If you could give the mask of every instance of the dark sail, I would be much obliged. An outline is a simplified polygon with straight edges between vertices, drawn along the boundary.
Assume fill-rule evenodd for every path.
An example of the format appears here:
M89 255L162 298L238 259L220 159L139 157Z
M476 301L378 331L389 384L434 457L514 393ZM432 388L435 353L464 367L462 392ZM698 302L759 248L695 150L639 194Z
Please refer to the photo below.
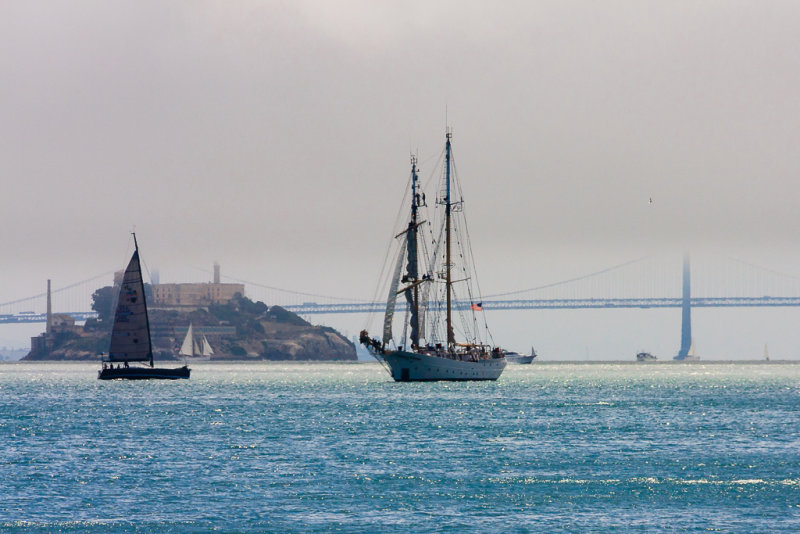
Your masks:
M121 284L119 296L115 313L108 361L115 362L152 361L152 351L146 305L138 251L136 249L127 267Z
M411 161L412 165L411 178L412 183L411 208L411 215L407 232L407 254L408 260L406 272L406 282L411 284L404 291L410 313L411 347L418 347L420 338L419 316L418 282L419 278L417 241L418 225L418 208L422 201L417 187L417 179L416 156L412 156Z
M413 287L410 286L404 291L410 313L410 328L411 342L414 347L419 346L419 329L418 308L415 304L414 291L415 293L417 285L413 283L418 279L417 242L417 230L416 225L413 220L409 225L407 244L407 252L408 260L406 272L407 272L407 281L412 283Z

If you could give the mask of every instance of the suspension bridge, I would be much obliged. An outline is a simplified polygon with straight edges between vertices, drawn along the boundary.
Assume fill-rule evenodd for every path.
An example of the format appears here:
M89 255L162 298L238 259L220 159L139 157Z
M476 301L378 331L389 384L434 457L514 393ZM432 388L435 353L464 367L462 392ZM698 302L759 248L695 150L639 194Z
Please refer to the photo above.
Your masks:
M680 258L650 257L639 258L583 275L542 285L485 295L480 303L485 311L573 309L681 308L683 319L682 348L687 350L691 337L691 309L718 307L800 307L800 276L780 272L733 258L715 258L711 261L690 261L686 255L681 266ZM386 303L377 299L361 300L322 295L286 289L223 275L224 280L243 283L248 297L271 305L279 305L300 315L370 313L383 311ZM112 272L108 272L52 290L52 308L54 312L69 314L79 321L97 316L92 309L92 293L101 286L110 285ZM46 291L32 296L0 303L0 324L46 322ZM465 309L475 302L455 301L455 307ZM398 307L405 305L400 298Z

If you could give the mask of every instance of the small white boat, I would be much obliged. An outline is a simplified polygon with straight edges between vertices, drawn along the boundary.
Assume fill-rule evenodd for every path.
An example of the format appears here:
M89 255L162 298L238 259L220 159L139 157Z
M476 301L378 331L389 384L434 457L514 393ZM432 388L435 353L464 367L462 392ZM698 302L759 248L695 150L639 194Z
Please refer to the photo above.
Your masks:
M531 346L531 355L526 355L522 354L512 351L506 351L505 353L506 359L509 364L531 364L537 356L535 349Z
M647 352L639 352L641 353L637 353L636 358L638 362L642 362L657 361L657 357Z
M697 355L694 341L693 338L687 355L684 359L684 361L699 361L700 357Z

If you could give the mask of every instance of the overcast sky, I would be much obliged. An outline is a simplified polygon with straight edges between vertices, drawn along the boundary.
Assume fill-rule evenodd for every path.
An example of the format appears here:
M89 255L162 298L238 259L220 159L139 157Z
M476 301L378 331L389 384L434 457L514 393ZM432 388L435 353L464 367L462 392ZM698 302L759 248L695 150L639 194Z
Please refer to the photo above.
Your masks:
M504 2L434 1L54 1L6 0L0 9L0 302L38 293L49 277L57 287L123 266L130 252L129 233L135 225L145 264L161 272L161 281L206 280L213 260L221 262L225 274L280 287L337 296L370 298L408 174L409 152L418 151L426 178L443 145L446 121L453 127L455 156L470 215L470 228L482 287L487 294L536 286L657 251L719 248L746 259L800 275L797 232L800 118L800 4L793 1L508 1Z

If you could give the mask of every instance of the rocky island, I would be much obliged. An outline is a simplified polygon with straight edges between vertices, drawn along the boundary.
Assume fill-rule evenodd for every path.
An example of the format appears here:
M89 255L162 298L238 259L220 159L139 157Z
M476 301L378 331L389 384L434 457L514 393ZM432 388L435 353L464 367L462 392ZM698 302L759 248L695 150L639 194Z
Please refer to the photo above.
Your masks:
M237 293L222 303L210 303L206 306L150 308L149 313L154 356L155 360L180 360L179 348L191 323L195 336L204 336L213 348L214 353L210 360L313 360L320 361L357 360L353 343L330 327L312 325L297 315L279 306L268 306L262 302L255 302ZM100 353L108 351L112 321L112 304L115 288L108 286L94 291L92 308L98 313L98 318L87 320L83 326L77 326L69 315L53 314L48 323L47 332L32 339L32 351L23 360L98 360ZM145 292L148 297L154 289L146 285Z

